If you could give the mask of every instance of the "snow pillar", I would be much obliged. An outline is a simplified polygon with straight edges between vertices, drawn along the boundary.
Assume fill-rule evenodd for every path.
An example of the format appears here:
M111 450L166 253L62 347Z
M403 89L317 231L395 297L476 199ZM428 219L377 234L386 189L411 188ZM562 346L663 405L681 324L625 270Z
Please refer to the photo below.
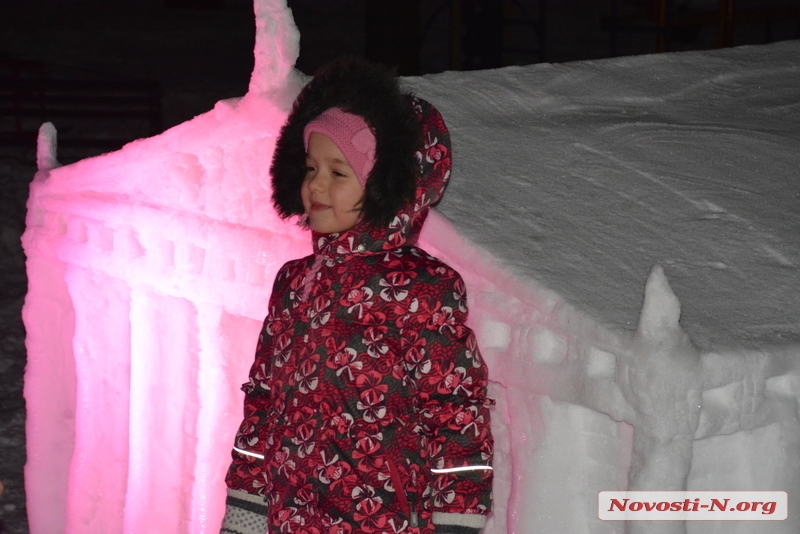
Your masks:
M26 442L27 462L25 468L25 483L30 531L34 533L63 532L65 527L67 486L75 439L76 373L72 344L75 328L75 316L65 278L66 264L31 250L36 244L30 242L31 236L29 231L24 242L27 256L28 290L22 314L26 329L27 360L24 390L27 414L26 425ZM29 275L35 271L37 276Z
M699 354L679 324L680 303L670 287L662 268L657 266L652 269L645 288L645 296L634 344L634 355L629 364L626 380L621 386L635 412L631 469L629 475L629 490L686 490L688 477L692 463L692 447L700 416L703 383ZM630 532L674 534L686 533L686 525L679 521L637 521L630 524Z
M105 528L121 532L128 467L130 356L130 337L129 318L130 288L125 282L102 273L72 266L65 275L75 309L76 323L74 341L76 381L77 388L75 448L70 468L66 532L77 532L94 523L96 517L108 517ZM96 297L88 300L87 295Z

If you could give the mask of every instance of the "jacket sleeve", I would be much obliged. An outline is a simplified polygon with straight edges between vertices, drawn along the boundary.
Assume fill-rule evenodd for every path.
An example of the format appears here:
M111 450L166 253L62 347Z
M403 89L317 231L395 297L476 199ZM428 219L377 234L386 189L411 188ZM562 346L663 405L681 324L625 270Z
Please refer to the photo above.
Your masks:
M236 434L232 451L232 461L226 477L226 483L229 489L241 491L253 495L264 495L265 480L263 474L263 429L270 406L269 391L261 385L263 378L269 367L268 355L271 351L272 339L269 329L270 315L264 322L259 339L254 362L251 368L248 382L242 385L242 389L245 393L243 411L243 419Z
M269 364L268 357L272 343L272 335L269 328L271 313L265 321L259 339L255 359L250 371L250 380L241 387L245 393L244 406L244 418L237 432L231 454L232 458L225 481L227 486L226 510L220 534L262 534L267 531L266 523L267 509L265 501L266 483L263 458L264 445L262 441L263 428L270 401L269 392L260 384Z
M231 463L226 478L226 484L230 492L243 492L250 495L263 497L266 493L267 480L265 474L263 457L269 417L273 410L273 401L271 397L267 379L274 354L288 333L283 330L280 312L282 308L282 297L289 269L289 264L282 267L276 278L269 304L269 313L264 322L259 336L254 360L249 373L249 381L241 386L244 393L243 419L235 437Z
M491 434L489 407L493 402L486 397L487 369L478 349L474 334L465 324L467 313L465 285L459 274L448 267L438 266L429 280L418 280L414 299L410 304L409 315L403 330L404 358L409 374L416 385L415 408L427 439L427 453L431 470L432 489L431 500L434 524L482 528L491 505L493 439Z

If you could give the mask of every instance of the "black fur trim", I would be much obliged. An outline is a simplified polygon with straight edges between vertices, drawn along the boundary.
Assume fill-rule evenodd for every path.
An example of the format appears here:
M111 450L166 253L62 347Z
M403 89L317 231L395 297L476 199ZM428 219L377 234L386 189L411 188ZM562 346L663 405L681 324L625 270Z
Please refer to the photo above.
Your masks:
M307 123L331 107L338 107L346 111L363 117L373 130L376 138L376 162L366 181L362 220L374 227L386 227L404 204L413 200L417 183L417 168L414 155L421 142L421 129L411 104L410 96L400 90L396 75L385 67L355 58L340 58L321 68L299 94L277 140L270 170L273 190L272 199L277 212L283 218L304 213L300 192L305 173L305 151L303 143L303 131Z

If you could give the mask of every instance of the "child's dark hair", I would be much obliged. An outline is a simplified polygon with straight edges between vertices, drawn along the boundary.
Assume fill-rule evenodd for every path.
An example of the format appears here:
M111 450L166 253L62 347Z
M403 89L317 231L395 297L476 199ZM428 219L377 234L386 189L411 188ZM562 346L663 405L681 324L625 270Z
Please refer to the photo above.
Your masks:
M418 170L415 155L421 144L421 129L411 103L411 95L400 90L397 76L385 67L355 58L340 58L321 68L299 94L277 140L270 170L272 178L272 202L282 218L304 214L300 191L306 170L303 132L307 123L331 107L338 107L345 111L363 117L372 129L376 139L375 164L367 179L362 210L362 220L373 227L387 227L403 205L414 198Z

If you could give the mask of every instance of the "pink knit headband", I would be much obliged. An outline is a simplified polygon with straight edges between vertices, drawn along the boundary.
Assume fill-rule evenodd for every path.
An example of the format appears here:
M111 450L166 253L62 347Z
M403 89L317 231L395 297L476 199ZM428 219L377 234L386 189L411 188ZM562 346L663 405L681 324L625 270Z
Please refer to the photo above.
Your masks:
M345 157L355 173L360 185L364 187L370 172L374 166L376 141L373 133L369 126L363 118L334 107L330 108L308 123L305 127L303 136L304 146L307 152L310 134L314 132L324 135L333 141Z

